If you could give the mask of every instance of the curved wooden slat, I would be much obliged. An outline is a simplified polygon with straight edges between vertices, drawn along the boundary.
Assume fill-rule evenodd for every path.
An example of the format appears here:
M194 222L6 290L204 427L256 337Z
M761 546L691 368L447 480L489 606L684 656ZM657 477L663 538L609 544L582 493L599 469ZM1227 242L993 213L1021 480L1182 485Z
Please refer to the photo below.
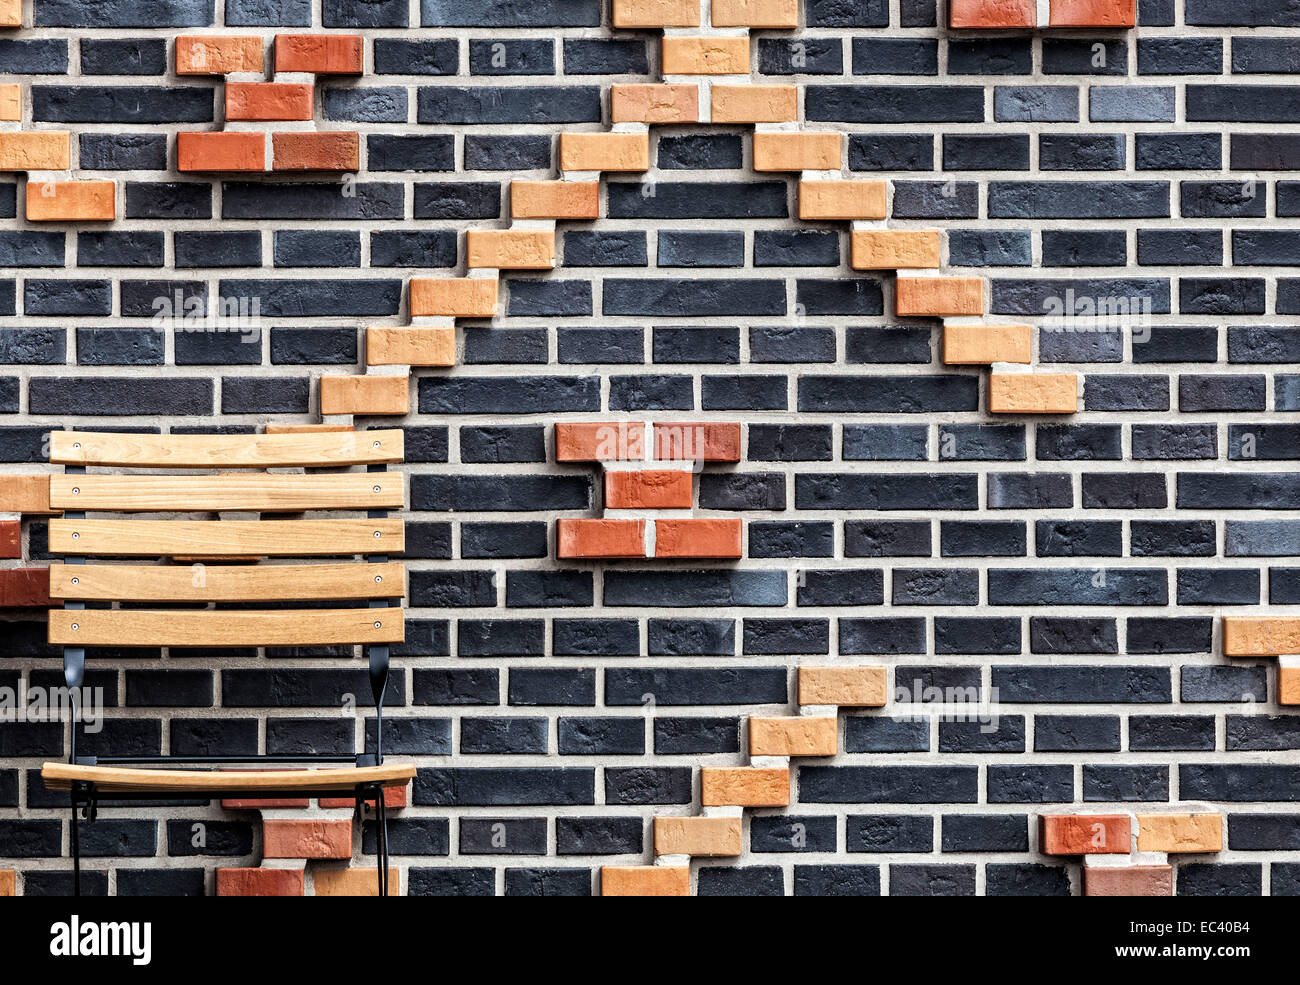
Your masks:
M404 432L398 428L371 431L291 433L233 435L171 435L52 431L50 462L65 465L182 468L257 468L311 466L342 466L401 462L404 454Z
M208 564L160 566L87 564L83 565L50 564L49 568L50 596L56 599L145 601L273 601L399 598L405 594L404 567L399 561L379 564L355 563L333 564L232 566Z
M396 554L404 551L404 525L401 519L347 519L236 521L184 521L93 519L71 520L64 518L49 520L49 550L56 554L131 557L192 555L227 555L291 557L328 556L354 554Z
M375 609L251 611L214 610L196 611L108 610L49 610L48 642L55 645L137 647L185 646L237 647L396 643L404 640L404 614L402 608Z
M66 510L140 512L247 511L295 512L307 510L401 508L404 504L403 479L399 473L356 473L325 475L261 474L202 476L60 475L50 476L50 501L53 508Z
M332 769L266 770L222 770L218 771L147 769L81 765L47 762L42 765L41 775L48 790L68 790L74 782L93 783L99 793L180 793L187 792L215 794L227 791L289 790L350 792L359 785L380 784L387 787L404 785L415 776L415 766L411 764L386 764L369 767L347 767Z

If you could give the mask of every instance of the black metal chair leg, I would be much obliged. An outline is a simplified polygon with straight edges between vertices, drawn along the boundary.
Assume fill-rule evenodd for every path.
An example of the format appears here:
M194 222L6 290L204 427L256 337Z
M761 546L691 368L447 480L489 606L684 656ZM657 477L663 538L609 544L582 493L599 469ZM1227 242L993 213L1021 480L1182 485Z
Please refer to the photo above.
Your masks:
M75 792L70 793L71 811L70 846L73 860L74 892L75 897L81 897L81 874L77 809L77 801Z
M385 897L389 895L388 878L389 874L385 795L384 789L380 788L376 795L377 825L377 853L379 857L379 879L380 895Z

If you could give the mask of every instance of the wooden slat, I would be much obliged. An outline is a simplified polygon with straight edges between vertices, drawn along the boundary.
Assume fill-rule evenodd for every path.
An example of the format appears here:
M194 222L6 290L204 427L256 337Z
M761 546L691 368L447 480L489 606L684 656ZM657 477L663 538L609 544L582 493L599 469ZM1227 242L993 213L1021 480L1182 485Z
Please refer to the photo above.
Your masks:
M404 525L401 519L266 520L262 521L175 521L94 519L72 520L62 518L49 521L49 550L56 554L131 557L193 555L305 556L326 556L369 553L394 554L404 552Z
M399 561L379 564L355 563L336 564L229 566L206 564L162 566L88 564L82 565L51 564L49 568L50 596L57 599L143 601L267 601L398 598L405 594L404 567Z
M48 762L42 765L41 775L48 790L68 790L74 782L93 783L100 793L169 793L188 792L217 794L224 791L297 790L351 792L357 785L379 783L386 787L403 786L415 776L415 765L386 763L380 766L327 769L267 770L222 770L216 771L125 768L109 766L93 766Z
M402 642L404 635L403 610L399 608L329 610L238 611L232 610L180 611L125 610L50 610L48 641L56 645L88 646L173 647L198 646L230 647L316 645Z
M179 468L259 468L305 466L339 466L401 462L404 453L403 430L396 429L366 431L287 433L232 435L184 435L130 434L58 431L51 432L50 462L57 464Z
M252 511L293 512L305 510L401 508L404 504L403 481L399 472L313 475L253 473L206 476L110 475L55 475L50 477L50 501L53 508L69 510L107 510L127 512Z

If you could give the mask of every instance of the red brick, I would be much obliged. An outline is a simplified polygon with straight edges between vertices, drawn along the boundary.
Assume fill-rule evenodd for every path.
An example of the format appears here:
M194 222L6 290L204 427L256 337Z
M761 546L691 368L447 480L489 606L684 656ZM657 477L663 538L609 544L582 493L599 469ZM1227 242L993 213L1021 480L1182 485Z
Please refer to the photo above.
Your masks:
M313 116L313 87L307 84L293 83L232 83L225 85L226 119L230 121L292 121L311 120Z
M359 170L359 135L355 132L281 132L272 134L272 170L277 171L320 171L353 172Z
M560 462L634 461L645 460L645 425L641 422L616 422L565 422L555 424L556 448L556 460Z
M1168 865L1153 865L1149 866L1085 866L1083 870L1083 896L1119 896L1138 897L1142 896L1163 897L1173 895L1173 876L1172 867Z
M49 594L49 575L48 568L16 568L0 569L0 608L49 608L52 604Z
M352 858L352 823L350 819L290 819L266 818L263 822L263 857L267 859L315 859L320 858L343 859Z
M1050 0L1050 27L1136 27L1136 0Z
M565 518L557 521L557 557L562 558L645 558L645 520L574 519Z
M1129 854L1131 848L1131 820L1128 814L1080 814L1076 815L1041 815L1040 820L1040 849L1045 855Z
M405 808L408 804L408 784L400 787L388 787L384 789L384 803L387 809L396 809ZM355 798L333 797L335 798L320 798L319 803L320 808L351 808L355 806ZM373 808L375 804L375 798L371 797L364 802Z
M21 557L21 521L11 520L0 521L0 558L9 559L16 559Z
M954 28L1031 28L1037 26L1037 0L949 0L949 25Z
M265 134L250 132L182 132L177 134L177 148L178 170L184 172L211 171L265 171Z
M218 868L216 872L216 896L305 896L305 872L301 869Z
M680 558L721 558L734 559L742 557L742 521L738 518L683 518L679 519L659 519L655 521L655 558L675 557Z
M741 430L739 423L706 423L664 422L654 424L655 457L661 461L680 460L734 462L740 461Z
M679 469L654 470L610 471L605 472L605 509L688 509L692 506L693 478L691 472Z
M276 73L295 72L321 74L345 74L360 75L363 69L362 39L360 35L342 35L280 34L275 37L275 69Z

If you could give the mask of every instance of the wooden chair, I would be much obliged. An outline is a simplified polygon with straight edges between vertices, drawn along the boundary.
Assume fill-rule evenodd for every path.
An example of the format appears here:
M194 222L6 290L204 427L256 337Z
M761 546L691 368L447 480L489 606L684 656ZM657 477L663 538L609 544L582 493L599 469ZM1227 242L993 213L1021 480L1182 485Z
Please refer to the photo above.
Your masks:
M70 791L75 893L81 894L77 810L93 821L100 796L124 801L200 795L256 799L354 794L359 808L373 798L377 814L380 895L387 895L388 857L384 788L405 785L415 774L414 766L383 762L382 705L389 668L389 645L404 639L405 566L388 558L404 550L404 524L387 511L404 507L403 477L385 468L403 458L403 431L395 430L234 435L178 435L52 432L50 461L66 468L50 480L50 508L65 512L49 523L50 551L65 559L50 566L50 596L65 603L49 613L49 642L63 647L65 681L74 701L69 762L43 764L42 776L48 788ZM355 756L322 755L234 757L78 756L78 705L88 647L264 647L361 644L366 651L377 718L375 751ZM87 518L87 513L299 513L353 510L354 517L221 519ZM86 468L161 469L189 474L89 474ZM87 563L87 558L151 558L153 563ZM280 563L293 558L332 558L328 563ZM283 468L327 469L331 472L269 472ZM145 609L147 603L166 603L173 608ZM262 768L230 769L236 763ZM366 465L366 472L340 471ZM329 763L336 768L300 768Z

